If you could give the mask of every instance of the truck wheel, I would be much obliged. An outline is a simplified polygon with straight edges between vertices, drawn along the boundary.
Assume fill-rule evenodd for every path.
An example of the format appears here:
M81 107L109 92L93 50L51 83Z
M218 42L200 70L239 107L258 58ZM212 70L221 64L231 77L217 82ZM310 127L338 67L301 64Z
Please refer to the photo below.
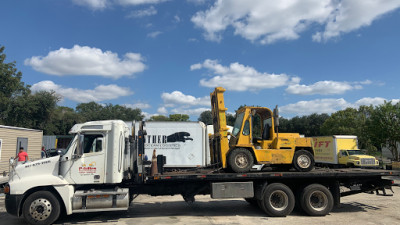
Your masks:
M315 162L314 159L313 155L308 151L304 150L299 150L295 152L293 159L293 167L298 171L302 172L306 172L311 171L314 167Z
M274 183L267 186L265 190L264 195L261 201L259 201L259 205L264 212L268 215L274 217L283 217L288 215L292 212L295 205L295 198L293 193L291 189L287 186L281 183Z
M30 195L25 201L23 205L23 216L28 223L36 225L40 225L51 224L59 218L60 212L60 204L58 200L51 192L47 191L39 191Z
M232 170L237 173L241 173L248 172L252 167L254 163L254 159L250 151L246 149L242 148L236 148L238 149L233 149L231 153L229 155L229 160L228 158L229 165Z
M331 193L325 186L318 184L311 184L304 188L300 196L300 203L301 207L308 215L313 216L324 216L328 214L332 209L334 204L333 197Z

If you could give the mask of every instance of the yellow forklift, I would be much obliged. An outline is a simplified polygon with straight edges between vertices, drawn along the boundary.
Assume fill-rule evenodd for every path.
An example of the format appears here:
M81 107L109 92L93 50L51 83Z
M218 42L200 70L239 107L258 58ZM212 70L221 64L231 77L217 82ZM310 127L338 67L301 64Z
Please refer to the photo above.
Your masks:
M226 90L222 87L218 87L210 94L211 100L214 134L210 139L211 160L212 164L218 165L225 169L229 169L235 172L240 173L248 172L255 164L262 164L270 166L285 167L293 167L298 171L304 172L311 171L314 167L314 152L312 147L311 138L302 137L297 133L278 133L279 121L279 115L277 106L272 112L269 108L261 107L254 107L246 106L239 109L236 113L236 120L232 132L228 133L226 118L226 111L223 94ZM230 139L228 141L228 135L230 135Z

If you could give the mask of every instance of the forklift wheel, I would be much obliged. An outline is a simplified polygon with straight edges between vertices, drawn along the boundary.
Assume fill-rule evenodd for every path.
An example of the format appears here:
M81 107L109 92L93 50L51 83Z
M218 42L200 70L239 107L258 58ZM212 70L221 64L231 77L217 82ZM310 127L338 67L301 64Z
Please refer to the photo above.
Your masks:
M244 173L249 171L252 167L254 163L254 159L252 154L249 150L242 148L238 148L233 150L232 151L229 155L229 157L228 162L230 167L234 172L239 173Z
M304 150L299 150L295 152L293 160L293 167L298 171L302 172L306 172L311 171L314 167L315 162L314 159L313 155L308 151Z

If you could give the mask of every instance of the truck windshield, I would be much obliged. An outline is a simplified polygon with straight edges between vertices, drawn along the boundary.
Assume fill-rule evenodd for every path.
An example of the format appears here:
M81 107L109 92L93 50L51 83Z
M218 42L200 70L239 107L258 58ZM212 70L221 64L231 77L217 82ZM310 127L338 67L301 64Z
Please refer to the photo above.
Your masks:
M238 114L236 118L232 133L233 136L237 136L237 135L240 131L243 120L244 114L244 112L243 112L239 114Z
M347 150L348 154L351 155L365 155L359 150Z
M68 145L64 152L65 155L69 150L72 144L72 142L73 144L76 137L76 134L71 140Z

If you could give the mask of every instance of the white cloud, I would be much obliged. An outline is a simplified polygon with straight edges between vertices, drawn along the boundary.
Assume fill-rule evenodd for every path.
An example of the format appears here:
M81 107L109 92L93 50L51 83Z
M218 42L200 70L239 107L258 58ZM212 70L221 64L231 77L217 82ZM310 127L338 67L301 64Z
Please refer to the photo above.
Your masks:
M34 56L24 61L25 65L31 66L34 70L48 74L55 75L91 75L107 77L116 79L125 76L130 76L145 70L146 66L143 62L144 60L140 54L136 53L127 52L121 60L116 53L109 51L104 52L100 49L76 45L70 49L62 48L61 49L49 52L47 56Z
M299 84L289 85L286 91L291 94L306 95L315 95L313 94L327 95L342 94L346 92L347 91L355 89L360 89L363 87L357 84L353 85L348 82L326 81L320 81L310 85L303 85Z
M73 2L74 3L81 6L85 6L91 8L93 10L100 10L104 9L108 6L109 2L108 0L72 0Z
M100 85L96 87L92 90L85 90L74 88L70 88L59 85L51 81L45 80L34 84L31 88L32 92L43 91L41 90L48 91L54 91L58 94L64 98L70 99L70 100L81 103L93 101L97 102L107 100L116 99L123 96L128 96L134 93L128 88L118 86L113 84L109 85Z
M201 5L205 3L205 2L209 0L186 0L187 2L197 5Z
M197 108L191 109L179 108L175 108L170 111L174 114L186 114L190 116L198 116L203 112L211 109L209 108Z
M360 84L367 85L372 84L372 81L368 80L364 80L366 81L361 81Z
M163 100L165 105L169 107L172 107L176 105L193 106L206 105L210 105L210 100L209 96L198 98L195 97L190 95L186 95L179 91L174 91L171 93L162 93L161 97Z
M351 107L353 108L357 108L362 105L370 106L369 105L377 106L384 103L384 101L390 101L394 104L400 102L400 99L394 99L388 100L384 98L378 97L370 98L372 97L368 97L357 100L355 103L348 102L342 98L338 99L318 99L307 101L299 101L299 102L279 107L280 112L283 114L292 114L300 116L303 115L308 115L314 113L326 113L330 114L335 112L341 110Z
M200 79L200 85L207 87L214 87L221 86L227 89L234 91L238 91L257 90L273 88L284 86L291 84L295 84L299 82L300 78L296 77L292 77L288 75L284 74L272 74L259 72L253 68L248 66L243 65L236 62L229 65L229 67L224 66L218 63L218 61L214 60L206 59L203 63L195 64L191 65L190 70L196 70L204 68L212 72L215 75L209 79Z
M165 115L169 112L168 111L166 107L159 107L157 110L158 113L164 115Z
M146 35L149 37L154 38L155 38L161 34L163 33L160 31L154 31L156 32L152 32Z
M324 32L318 32L313 35L313 40L318 42L322 41L326 41L332 38L340 36L341 34L350 32L366 26L370 26L374 20L379 19L381 16L399 8L400 6L400 1L396 0L343 0L338 2L335 6L335 9L331 13L328 18L325 28ZM335 2L333 0L333 5Z
M174 22L178 23L181 22L181 18L177 15L175 15L174 18Z
M355 104L357 107L363 105L369 106L370 105L377 106L383 104L384 104L385 101L389 102L390 101L394 104L398 103L400 100L400 99L393 99L389 100L384 98L378 97L370 98L372 97L365 97L355 102Z
M169 0L116 0L117 3L121 5L135 5L152 4L156 4L161 3Z
M186 95L179 91L174 91L170 93L162 93L161 97L163 101L163 105L156 111L160 114L167 115L168 113L173 114L186 114L190 116L199 116L203 111L210 110L210 108L200 107L201 106L210 106L210 96L199 97L195 97L190 95Z
M125 104L126 107L134 109L138 108L141 109L146 109L151 108L151 105L147 103L143 103L139 102L140 103L130 104Z
M253 42L257 41L263 44L270 44L279 40L291 40L298 39L301 33L310 27L315 24L325 25L325 31L318 32L313 35L313 41L325 41L337 37L342 34L356 30L364 26L368 26L375 20L381 16L400 7L400 1L396 0L285 0L275 1L255 0L251 1L233 0L217 0L213 6L206 10L197 12L191 19L196 26L204 30L204 35L207 40L216 41L221 41L223 32L232 27L235 34Z
M327 113L329 114L346 108L352 106L342 98L338 99L319 99L308 101L300 101L296 103L290 104L280 107L279 108L280 112L285 114L306 115L314 113Z
M151 118L153 116L158 116L161 114L151 114L147 112L143 112L142 110L142 114L144 115L144 119L147 120Z
M155 15L157 14L157 10L153 7L155 6L150 6L149 8L145 9L132 11L127 17L128 18L139 18L149 16Z

